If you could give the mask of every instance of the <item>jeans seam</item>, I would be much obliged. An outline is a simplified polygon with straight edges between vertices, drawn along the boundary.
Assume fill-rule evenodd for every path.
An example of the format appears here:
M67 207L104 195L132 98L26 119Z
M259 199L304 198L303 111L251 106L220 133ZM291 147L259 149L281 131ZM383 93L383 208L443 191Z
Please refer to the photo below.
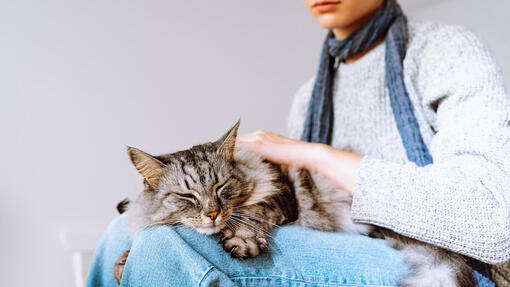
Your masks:
M396 285L376 284L368 284L364 283L363 285L359 285L359 283L344 283L336 282L338 283L319 282L315 282L302 279L292 278L276 275L273 275L269 276L239 276L229 277L233 280L244 279L283 279L301 282L303 283L316 284L339 286L340 283L342 287L343 286L379 286L377 287L384 286L394 286Z
M213 266L209 266L204 272L202 276L201 277L198 282L197 287L200 287L201 285L208 273L212 271L215 267Z

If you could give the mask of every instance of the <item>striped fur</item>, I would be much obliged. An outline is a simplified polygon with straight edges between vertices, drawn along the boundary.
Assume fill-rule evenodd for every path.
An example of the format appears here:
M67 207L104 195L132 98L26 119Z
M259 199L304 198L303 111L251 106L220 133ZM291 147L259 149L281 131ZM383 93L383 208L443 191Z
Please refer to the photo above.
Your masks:
M154 157L133 147L127 149L133 163L143 177L145 188L136 198L118 204L119 211L128 210L128 223L131 234L147 226L171 224L183 224L205 234L218 234L223 248L235 258L255 257L270 248L266 235L274 226L291 223L318 230L347 232L379 236L386 239L390 246L401 251L413 270L412 274L399 283L403 286L475 286L470 269L460 255L399 235L389 230L370 225L353 222L350 215L351 197L318 174L290 167L274 165L248 150L235 147L235 141L239 122L218 141L198 145L186 150ZM114 277L119 284L129 251L120 257L115 265Z

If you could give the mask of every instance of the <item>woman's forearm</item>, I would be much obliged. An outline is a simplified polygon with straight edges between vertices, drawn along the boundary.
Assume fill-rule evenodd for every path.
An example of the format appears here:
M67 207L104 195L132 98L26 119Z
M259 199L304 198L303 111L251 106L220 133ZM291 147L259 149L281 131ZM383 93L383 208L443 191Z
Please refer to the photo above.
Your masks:
M268 131L258 131L248 134L242 134L238 136L237 140L239 144L247 145L251 149L270 161L280 164L290 165L315 171L325 176L334 182L341 188L349 192L352 196L357 177L359 167L362 156L340 150L324 144L311 143L284 137Z
M354 187L356 183L357 176L362 156L340 150L324 144L312 144L310 153L307 161L307 168L313 170L322 174L334 182L340 187L348 192L352 196L354 191Z

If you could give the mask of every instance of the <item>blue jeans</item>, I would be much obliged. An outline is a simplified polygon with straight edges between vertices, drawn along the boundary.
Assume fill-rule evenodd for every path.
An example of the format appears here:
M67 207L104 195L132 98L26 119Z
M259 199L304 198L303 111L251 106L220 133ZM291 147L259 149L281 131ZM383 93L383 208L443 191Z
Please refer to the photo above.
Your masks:
M233 259L223 250L216 236L206 236L184 226L161 226L138 231L132 243L124 230L126 215L121 215L112 222L104 234L95 252L86 286L117 286L113 278L113 266L117 258L126 250L131 249L123 274L121 286L315 286L396 286L397 281L407 275L410 271L399 252L387 246L383 240L357 235L316 231L293 226L280 227L271 232L270 251L256 258L243 260ZM495 286L475 271L481 286Z

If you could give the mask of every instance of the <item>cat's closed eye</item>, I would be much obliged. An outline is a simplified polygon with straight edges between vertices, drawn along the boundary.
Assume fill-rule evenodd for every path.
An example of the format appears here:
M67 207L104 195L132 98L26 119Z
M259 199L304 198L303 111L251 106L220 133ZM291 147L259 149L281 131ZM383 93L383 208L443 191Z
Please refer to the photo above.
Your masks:
M222 188L228 183L226 182L224 182L224 183L217 186L216 185L215 191L219 197L219 193L220 193Z
M222 182L224 183L219 184L219 182L217 182L215 187L214 190L217 194L217 196L221 195L219 193L223 188L224 187L227 185L230 180L231 180L232 176L231 176L229 177L224 181Z
M196 200L196 198L193 194L189 193L174 193L178 196L186 199Z

